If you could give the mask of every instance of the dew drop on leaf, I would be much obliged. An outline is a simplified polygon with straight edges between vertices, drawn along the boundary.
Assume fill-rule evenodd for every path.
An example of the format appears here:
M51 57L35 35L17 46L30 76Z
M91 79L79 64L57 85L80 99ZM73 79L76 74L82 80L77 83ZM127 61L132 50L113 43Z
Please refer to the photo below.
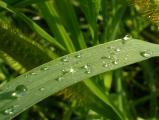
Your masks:
M91 73L91 70L90 65L85 65L82 67L85 71L85 73Z
M103 67L107 68L109 66L107 65L109 64L105 63L104 62Z
M76 58L81 58L81 54L77 53L79 54L75 55Z
M145 50L141 52L140 55L147 58L151 57L151 54L153 54L149 51Z
M61 76L56 79L58 82L61 82L64 78Z
M102 56L101 59L111 59L111 56Z
M14 97L20 97L25 95L28 90L26 86L22 85L18 85L15 90L11 95Z
M118 48L115 49L116 52L120 52L121 50Z
M14 110L12 106L11 108L8 108L4 110L4 114L9 115L13 115L14 114Z
M75 69L71 67L69 70L69 73L73 73L77 71L73 70Z
M39 91L44 91L46 89L42 87L42 88L39 89Z
M29 73L32 75L36 75L38 73L33 72Z
M66 56L62 58L61 61L64 62L69 62L69 60L68 56Z
M116 65L118 64L117 60L114 60L112 63Z
M43 67L40 69L45 71L49 69L48 67Z
M91 72L91 70L89 69L84 72L90 74Z
M132 37L129 35L125 35L122 42L123 42L123 44L127 43L125 42L131 39Z

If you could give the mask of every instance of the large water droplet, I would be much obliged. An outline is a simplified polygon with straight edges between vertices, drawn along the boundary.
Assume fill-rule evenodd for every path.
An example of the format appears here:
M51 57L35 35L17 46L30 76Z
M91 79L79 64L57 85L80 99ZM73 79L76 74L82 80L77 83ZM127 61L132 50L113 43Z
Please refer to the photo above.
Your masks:
M140 55L147 58L151 57L152 53L153 52L145 50L141 52Z
M14 97L20 97L25 95L27 91L28 90L26 86L22 85L18 85L15 90L11 95Z
M4 114L9 115L13 115L14 114L14 110L12 106L11 108L9 108L5 110L4 109Z

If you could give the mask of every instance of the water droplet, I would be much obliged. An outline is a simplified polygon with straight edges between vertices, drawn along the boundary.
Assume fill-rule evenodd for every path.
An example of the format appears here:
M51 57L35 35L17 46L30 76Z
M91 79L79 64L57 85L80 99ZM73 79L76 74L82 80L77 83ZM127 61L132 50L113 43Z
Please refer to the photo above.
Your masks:
M112 63L116 65L118 64L117 60L114 60Z
M153 54L149 51L145 50L140 53L141 55L142 56L147 58L151 57L151 54Z
M69 62L69 60L68 56L66 56L61 59L63 62Z
M28 74L27 75L26 73L25 78L28 78Z
M91 67L88 65L84 65L83 68L85 69L89 69Z
M79 54L75 55L76 58L81 58L81 54L77 53Z
M111 56L102 56L101 59L111 59Z
M124 60L128 60L127 56L126 58L125 56Z
M48 67L43 67L40 69L45 71L49 69Z
M64 75L68 73L68 70L63 69L62 72L63 76Z
M41 91L44 91L46 89L42 87L43 88L38 89Z
M61 82L64 78L61 76L56 79L58 82Z
M29 73L32 75L36 75L38 73L33 72Z
M108 49L114 49L116 47L112 46L108 46Z
M20 97L25 95L27 91L28 90L26 86L22 85L18 85L15 90L11 95L14 97Z
M71 67L69 70L70 74L71 73L77 72Z
M127 43L125 42L131 39L132 37L129 35L125 35L122 42L123 42L123 44Z
M119 52L122 51L118 48L116 48L115 51Z
M13 115L14 114L14 110L12 106L11 108L9 108L5 110L4 109L4 114L9 115Z
M85 65L81 68L85 69L85 73L91 73L91 70L90 65Z
M84 72L90 74L91 72L91 70L89 69Z
M108 65L109 64L105 63L104 62L103 67L108 67Z

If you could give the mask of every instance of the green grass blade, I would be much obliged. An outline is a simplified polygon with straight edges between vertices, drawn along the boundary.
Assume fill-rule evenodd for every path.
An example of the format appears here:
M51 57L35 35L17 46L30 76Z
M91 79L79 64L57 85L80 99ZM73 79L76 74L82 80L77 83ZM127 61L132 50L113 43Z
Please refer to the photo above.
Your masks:
M81 0L79 1L84 14L85 14L87 20L89 25L89 27L93 40L97 41L97 17L99 13L101 2L101 0Z
M152 57L159 56L159 45L150 43L144 41L132 39L128 40L122 39L114 41L96 46L76 52L62 57L42 65L18 77L14 80L10 81L0 88L0 116L1 120L4 120L12 118L31 106L49 96L65 88L78 82L96 75L104 72L112 70L131 64L145 60Z
M57 10L64 25L67 30L70 34L70 36L76 48L76 50L80 50L81 49L86 48L86 44L84 38L84 37L79 27L79 25L76 14L75 13L74 9L71 3L71 1L67 0L60 0L62 1L56 0L55 2L56 6L54 7L57 7Z
M41 1L37 3L37 5L39 8L43 16L48 24L50 29L55 36L56 39L65 46L68 52L70 53L75 51L75 49L71 39L70 38L67 32L61 22L60 17L56 9L55 8L56 5L55 2L50 0L46 1L41 0Z
M29 18L22 13L13 8L4 2L2 1L0 1L0 7L1 7L14 14L18 16L19 17L29 25L33 30L37 32L37 34L38 34L43 38L53 45L54 45L59 48L63 50L65 50L65 48L56 40L46 32L38 25Z

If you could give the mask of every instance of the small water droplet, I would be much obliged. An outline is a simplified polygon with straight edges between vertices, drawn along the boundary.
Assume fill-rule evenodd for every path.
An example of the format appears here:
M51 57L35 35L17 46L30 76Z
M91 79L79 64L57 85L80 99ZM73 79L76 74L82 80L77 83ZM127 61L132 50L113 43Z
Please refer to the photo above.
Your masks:
M127 43L125 42L131 39L132 37L129 35L125 35L122 42L123 42L123 44Z
M91 72L91 70L89 69L84 72L90 74Z
M14 110L12 106L11 108L9 108L5 110L4 109L4 114L9 115L13 115L14 114Z
M101 59L111 59L111 56L102 56Z
M116 47L112 46L108 46L108 49L114 49Z
M40 69L45 71L49 69L48 67L43 67Z
M61 82L64 78L61 76L56 79L58 82Z
M108 67L108 65L109 64L105 63L104 62L103 67Z
M85 73L91 73L90 65L85 65L81 68L85 69Z
M28 90L26 86L22 85L18 85L15 90L11 95L14 97L20 97L25 95L27 91Z
M149 51L145 50L140 53L141 55L142 56L147 58L151 57L151 54L153 54Z
M71 67L69 70L70 74L71 73L77 72Z
M63 76L64 75L68 73L68 70L63 69L62 72Z
M68 56L66 56L61 59L63 62L69 62L69 60Z
M38 73L33 72L29 73L32 75L36 75Z
M26 73L25 78L28 78L28 74L27 75Z
M117 60L114 60L112 63L116 65L118 64Z
M79 54L75 55L76 58L81 58L81 54L77 53Z
M116 48L115 51L119 52L122 51L118 48Z
M44 91L46 89L42 87L43 88L38 89L41 91Z

